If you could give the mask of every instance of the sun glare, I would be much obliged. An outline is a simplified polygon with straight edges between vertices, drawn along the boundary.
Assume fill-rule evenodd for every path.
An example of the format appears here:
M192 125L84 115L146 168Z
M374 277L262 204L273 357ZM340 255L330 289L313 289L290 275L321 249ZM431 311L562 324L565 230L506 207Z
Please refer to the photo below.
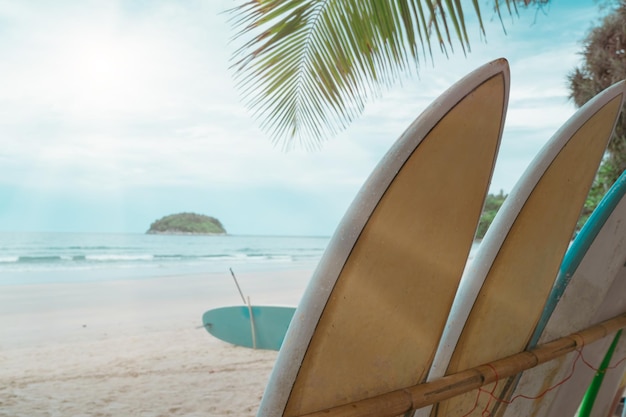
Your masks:
M75 81L78 90L91 93L104 94L112 90L120 90L126 87L133 75L132 67L133 59L132 54L129 54L121 40L113 37L97 36L92 35L78 41L73 52L73 67L69 70L76 76Z
M110 42L90 42L80 54L77 68L83 76L85 82L92 83L98 85L114 85L124 78L122 70L125 62L124 53L119 46Z
M155 50L149 39L133 39L133 37L116 34L92 32L76 37L66 50L66 58L64 64L64 77L76 111L83 113L87 112L102 115L142 107L151 96L151 85L154 75L150 68L154 67L155 56L150 52Z

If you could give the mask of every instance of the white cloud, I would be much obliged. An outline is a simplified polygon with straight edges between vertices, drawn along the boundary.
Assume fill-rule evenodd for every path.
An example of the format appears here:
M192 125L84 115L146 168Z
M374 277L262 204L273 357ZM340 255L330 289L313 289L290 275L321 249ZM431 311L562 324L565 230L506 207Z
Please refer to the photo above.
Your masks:
M519 20L505 21L509 35L503 36L498 20L487 23L488 43L474 40L472 53L465 57L459 52L447 59L435 52L435 64L423 63L419 77L410 77L367 105L364 115L342 133L324 143L319 151L282 152L258 129L236 93L228 60L232 50L227 15L217 13L232 7L231 1L194 1L114 2L100 1L18 2L0 0L0 138L0 185L57 189L121 189L131 187L216 187L233 188L274 187L317 196L355 193L392 143L435 98L468 72L492 59L505 55L511 63L511 97L504 137L492 189L509 191L540 147L575 110L567 100L566 74L578 61L578 42L596 5L590 0L584 10L562 11L554 6L547 16L523 13Z
M45 114L58 117L70 124L86 121L108 123L140 117L147 119L159 113L177 117L191 105L198 105L198 97L223 93L226 74L225 50L218 45L226 39L202 43L211 38L211 25L216 19L211 10L203 10L206 28L198 27L196 10L179 10L175 20L170 21L172 13L160 9L149 12L150 21L129 20L114 3L98 2L85 3L71 2L64 9L37 4L12 16L15 20L8 30L9 34L1 44L5 65L0 85L3 105L17 105L13 111L22 121L34 115ZM188 29L186 24L193 24L195 30Z

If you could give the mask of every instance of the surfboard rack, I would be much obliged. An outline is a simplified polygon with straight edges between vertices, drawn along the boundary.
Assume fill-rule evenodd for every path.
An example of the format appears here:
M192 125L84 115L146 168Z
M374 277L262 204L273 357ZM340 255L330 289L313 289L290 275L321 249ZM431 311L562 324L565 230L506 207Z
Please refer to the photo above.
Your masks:
M581 349L586 345L603 338L622 329L626 328L626 312L611 319L602 322L583 330L541 345L533 349L521 352L499 360L437 379L431 382L423 383L370 398L323 410L297 416L299 417L394 417L468 392L488 384L493 383L557 358L571 352Z

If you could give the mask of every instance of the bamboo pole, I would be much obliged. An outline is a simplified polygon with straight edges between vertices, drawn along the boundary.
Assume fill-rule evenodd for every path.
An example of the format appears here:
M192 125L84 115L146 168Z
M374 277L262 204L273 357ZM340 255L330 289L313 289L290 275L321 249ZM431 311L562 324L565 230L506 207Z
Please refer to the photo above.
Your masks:
M300 417L394 417L428 405L437 403L514 375L523 371L534 367L581 348L608 335L626 327L626 313L620 315L580 331L534 348L496 361L440 378L431 382L423 383L370 398L331 408L299 416Z

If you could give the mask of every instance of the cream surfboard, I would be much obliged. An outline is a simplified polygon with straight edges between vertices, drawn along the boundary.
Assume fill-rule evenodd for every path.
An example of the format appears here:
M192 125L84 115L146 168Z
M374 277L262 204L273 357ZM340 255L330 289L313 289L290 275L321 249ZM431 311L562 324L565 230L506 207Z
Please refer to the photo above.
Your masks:
M601 309L613 284L618 277L626 259L626 174L623 174L608 192L576 237L567 251L542 316L529 344L530 348L570 334L595 324L594 320ZM535 416L545 416L559 389L557 385L566 378L571 371L575 361L579 360L577 354L573 353L524 372L520 378L516 378L505 396L505 401L510 402L503 415L507 417L515 417L520 415ZM575 411L582 398L571 398L571 408ZM567 381L566 386L574 382Z
M585 393L592 381L595 374L595 369L599 368L614 338L614 333L583 348L582 353L585 363L580 360L576 362L577 356L572 354L568 355L569 361L573 369L567 381L554 390L546 409L537 416L552 416L571 415L575 414ZM622 263L605 298L602 303L601 307L591 321L597 323L608 317L614 317L626 311L626 268L624 264L626 252L615 254L615 258L621 258ZM625 364L623 360L626 355L626 344L621 340L615 351L610 368L605 376L602 386L604 392L610 394L616 392L618 384L624 370ZM602 415L595 413L607 408L612 398L608 399L596 400L594 407L594 415ZM604 393L600 396L604 397Z
M626 373L623 373L622 378L618 384L618 388L614 396L609 412L606 417L612 417L616 416L621 417L626 417L626 410L624 406L624 401L626 398Z
M429 379L464 370L523 351L526 347L538 322L563 257L572 238L576 223L622 106L624 92L622 83L601 93L582 108L554 135L531 164L504 203L462 279ZM430 411L430 416L451 417L489 415L496 403L492 397L499 395L497 383L475 391L439 403ZM418 411L416 415L423 415L424 411Z
M437 99L414 121L386 155L363 186L331 240L312 278L288 330L259 408L258 416L297 416L381 394L423 381L430 366L471 247L492 173L502 131L508 99L509 73L507 60L500 59L483 66L462 79Z

